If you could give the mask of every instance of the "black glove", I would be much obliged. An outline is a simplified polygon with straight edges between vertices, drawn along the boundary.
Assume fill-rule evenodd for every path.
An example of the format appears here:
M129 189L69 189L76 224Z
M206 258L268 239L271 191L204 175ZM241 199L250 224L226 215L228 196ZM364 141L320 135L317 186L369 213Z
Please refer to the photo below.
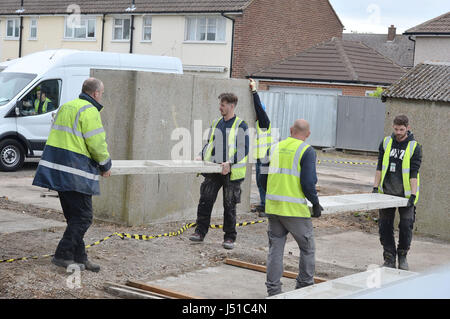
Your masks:
M414 206L415 198L416 200L416 195L411 195L409 199L406 207L410 207Z
M312 217L313 217L317 218L321 216L321 211L323 211L323 207L318 203L318 204L313 205L312 210L313 212Z
M378 187L373 187L372 193L378 193Z

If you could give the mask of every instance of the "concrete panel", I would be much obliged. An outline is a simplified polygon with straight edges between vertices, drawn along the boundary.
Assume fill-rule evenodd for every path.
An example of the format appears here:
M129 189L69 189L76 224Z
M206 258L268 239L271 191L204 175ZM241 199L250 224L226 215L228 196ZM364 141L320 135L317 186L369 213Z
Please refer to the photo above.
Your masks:
M392 131L392 123L395 116L399 114L403 114L407 115L410 121L411 129L420 145L422 145L423 155L420 171L421 184L420 187L420 197L417 205L415 230L420 233L435 236L439 238L450 240L450 203L448 199L448 191L450 188L450 167L448 159L450 156L450 134L448 134L448 123L450 123L450 103L437 102L419 101L400 99L388 99L386 103L386 117L384 129L385 135L391 135Z
M105 85L103 120L110 152L113 160L173 160L172 155L173 149L184 141L180 134L189 132L192 144L191 148L184 151L177 160L193 160L205 142L202 137L214 119L220 117L218 95L223 92L233 92L238 96L239 100L236 112L239 117L245 120L250 128L255 126L255 117L252 98L246 80L209 78L184 75L164 74L145 72L94 70L92 75L102 80ZM159 174L155 175L114 176L101 182L102 195L94 198L94 213L97 218L109 220L130 225L140 225L159 221L184 220L195 220L200 191L200 187L203 177L192 174ZM237 211L248 211L250 207L250 182L251 170L248 168L246 180L242 185L242 198ZM220 216L223 211L222 197L220 193L212 215Z
M23 214L19 214L10 212L5 210L0 210L0 233L6 234L16 232L29 231L43 229L48 229L54 227L64 227L67 225L64 223L47 219L39 218Z
M208 162L198 161L170 160L156 160L152 161L140 160L112 160L111 175L135 175L158 174L183 174L206 173L222 173L222 167L218 164Z

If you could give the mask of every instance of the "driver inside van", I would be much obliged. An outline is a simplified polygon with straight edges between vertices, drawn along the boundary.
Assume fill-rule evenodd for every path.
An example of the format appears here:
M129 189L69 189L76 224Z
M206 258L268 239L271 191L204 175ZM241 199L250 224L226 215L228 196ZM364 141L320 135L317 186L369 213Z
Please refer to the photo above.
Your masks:
M52 101L47 97L48 91L48 89L44 87L40 88L38 87L36 90L36 98L34 101L34 114L41 114L45 113L54 109L54 107Z

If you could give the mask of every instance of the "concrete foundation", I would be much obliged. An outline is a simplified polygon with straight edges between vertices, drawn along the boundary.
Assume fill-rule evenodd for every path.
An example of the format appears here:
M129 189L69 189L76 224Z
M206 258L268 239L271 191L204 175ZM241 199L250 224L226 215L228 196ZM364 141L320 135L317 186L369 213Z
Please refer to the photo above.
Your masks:
M420 171L420 197L417 205L415 230L420 233L435 236L442 239L450 240L450 206L448 190L450 189L450 168L448 159L450 155L450 134L447 133L450 120L450 103L425 101L412 100L388 98L386 104L385 136L392 135L393 120L396 115L403 114L408 116L412 131L418 143L422 146L423 156Z
M205 131L209 128L213 120L220 117L218 95L224 92L234 92L239 98L236 113L239 117L245 120L250 128L254 128L256 119L252 99L247 80L207 78L190 75L180 75L127 71L93 70L91 75L103 80L105 87L105 91L103 103L105 107L101 115L106 132L109 151L113 160L193 160L201 150L206 141ZM150 223L177 220L195 220L200 191L200 187L203 177L196 174L159 174L149 175L113 176L101 181L101 196L94 197L93 204L95 217L101 219L129 225L141 225ZM247 176L242 185L241 204L237 206L237 211L250 211L250 199L251 165L248 163ZM222 193L220 191L212 215L221 216L223 212ZM181 147L184 143L190 145L187 149Z

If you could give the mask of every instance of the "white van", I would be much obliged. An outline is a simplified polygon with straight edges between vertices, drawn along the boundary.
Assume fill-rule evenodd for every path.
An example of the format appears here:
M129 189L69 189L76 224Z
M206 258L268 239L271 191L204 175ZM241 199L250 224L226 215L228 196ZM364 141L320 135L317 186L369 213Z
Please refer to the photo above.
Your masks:
M14 171L20 168L23 164L25 157L41 157L50 130L52 119L59 106L78 97L81 92L82 82L89 77L91 69L107 69L144 71L183 74L181 60L173 57L84 51L61 49L37 52L6 64L4 69L0 72L0 170L7 171Z

